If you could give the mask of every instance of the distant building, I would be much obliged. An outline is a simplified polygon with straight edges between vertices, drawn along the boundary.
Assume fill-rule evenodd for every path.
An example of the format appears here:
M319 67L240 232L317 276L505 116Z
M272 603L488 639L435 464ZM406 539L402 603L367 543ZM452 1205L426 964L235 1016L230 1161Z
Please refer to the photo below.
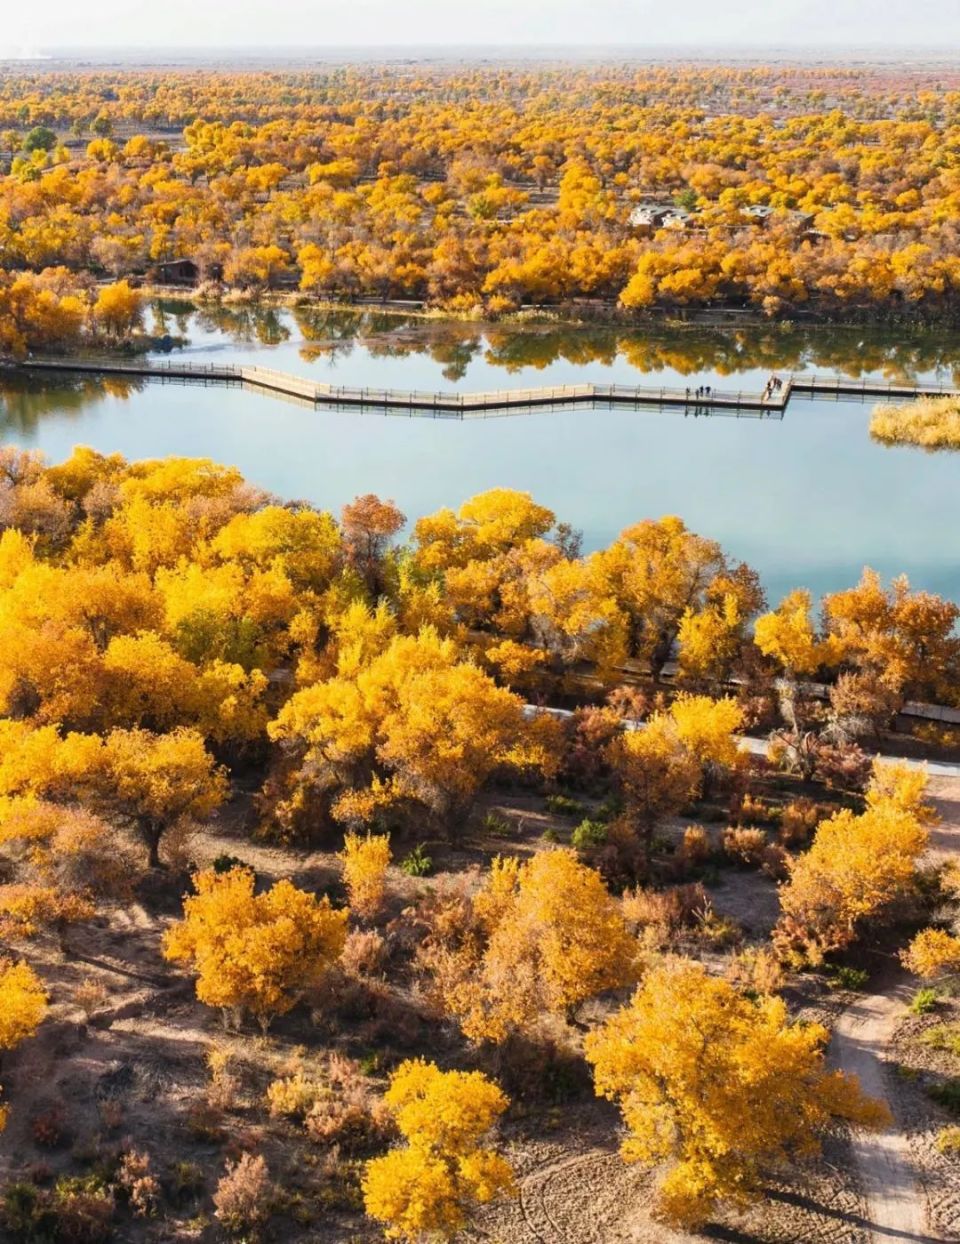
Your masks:
M693 213L669 203L645 203L634 207L627 221L631 227L652 229L667 228L679 229L686 227L693 217Z
M644 227L651 228L659 228L664 218L674 210L671 205L653 204L641 204L633 209L628 219L629 226L640 228Z
M664 217L661 223L661 227L677 230L686 229L693 218L693 213L683 208L671 208Z
M196 283L198 276L198 266L190 259L179 259L167 261L160 261L153 266L149 274L150 279L158 283L191 285Z

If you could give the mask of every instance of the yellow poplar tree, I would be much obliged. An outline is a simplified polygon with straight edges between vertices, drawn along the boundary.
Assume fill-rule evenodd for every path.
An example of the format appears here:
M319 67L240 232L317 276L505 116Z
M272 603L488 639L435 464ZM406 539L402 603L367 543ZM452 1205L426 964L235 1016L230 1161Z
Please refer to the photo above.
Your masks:
M824 1050L829 1034L821 1025L790 1022L784 1001L775 997L750 998L738 992L728 981L710 976L701 964L682 959L667 961L649 971L630 1003L585 1038L586 1057L593 1066L597 1093L619 1104L630 1135L621 1148L624 1159L651 1167L670 1164L658 1187L658 1215L672 1224L693 1229L704 1222L720 1201L743 1205L760 1197L765 1169L818 1154L821 1135L836 1117L876 1129L890 1122L887 1107L864 1096L856 1079L825 1069Z
M909 891L915 882L917 864L929 841L926 826L933 813L921 803L927 779L923 772L878 763L867 796L867 809L859 816L845 809L819 823L810 850L789 862L789 877L780 890L781 916L774 934L777 945L789 959L819 963L828 952L847 946L856 938L858 923L881 913L891 902Z
M951 976L960 972L960 938L943 929L928 928L916 934L909 945L901 954L901 961L908 970L927 980L932 980L942 976Z
M513 858L496 858L483 888L472 901L473 928L453 928L453 939L438 938L424 949L421 961L433 972L435 993L442 1007L457 1018L465 1035L472 1040L501 1042L517 1031L531 1030L545 1013L570 1018L584 1001L608 989L616 988L636 980L638 948L618 905L597 872L579 861L573 851L552 848L523 863Z
M809 591L798 589L788 594L776 609L758 618L755 625L755 641L761 652L777 661L789 676L810 675L822 666L836 664L842 655L843 648L836 636L829 636L824 639L818 637L811 617L811 599Z
M34 1034L44 1018L47 1008L47 995L38 977L25 961L14 962L9 959L0 959L0 1052L12 1049ZM7 1118L7 1108L0 1104L0 1132L4 1128Z
M255 880L251 870L237 866L221 876L210 869L195 875L195 894L184 898L184 918L171 927L164 938L163 953L168 960L188 963L197 974L197 995L201 1002L218 1007L235 1019L248 1011L265 1031L273 1017L291 1010L306 989L317 984L340 955L345 941L347 911L334 910L326 897L318 899L283 879L261 895L254 894Z
M374 918L381 907L385 892L386 876L391 860L390 840L388 835L364 835L348 832L344 838L344 848L340 855L351 911L366 919Z
M512 1167L502 1156L481 1143L510 1104L502 1089L479 1072L445 1072L422 1060L408 1060L393 1073L385 1098L405 1144L366 1163L361 1181L366 1212L382 1224L387 1239L415 1242L426 1237L452 1239L467 1223L470 1206L516 1192Z

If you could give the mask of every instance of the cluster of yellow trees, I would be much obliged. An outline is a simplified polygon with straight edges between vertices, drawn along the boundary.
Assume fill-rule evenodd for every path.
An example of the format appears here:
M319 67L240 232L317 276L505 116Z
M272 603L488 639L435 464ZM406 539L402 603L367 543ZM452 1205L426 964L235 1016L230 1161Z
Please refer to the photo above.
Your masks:
M115 344L126 341L142 324L142 295L124 279L93 289L90 282L60 266L37 273L29 271L0 271L0 354L21 357L33 349L71 349L83 344Z
M613 990L635 988L630 1002L588 1027L583 1050L594 1071L596 1092L619 1103L629 1136L621 1148L625 1160L663 1168L656 1213L671 1224L696 1228L723 1202L744 1206L759 1197L768 1170L818 1153L821 1134L837 1119L875 1128L889 1123L887 1108L865 1096L855 1081L824 1066L825 1028L791 1021L775 989L780 980L767 949L734 961L730 979L711 975L700 962L654 951L631 921L645 891L614 898L599 875L567 849L542 850L529 859L496 858L478 890L441 889L415 909L425 932L415 956L427 998L473 1042L507 1046L515 1037L535 1041L551 1021L572 1022L585 1003ZM512 1167L485 1139L510 1104L498 1086L477 1072L445 1071L416 1060L395 1071L384 1101L403 1143L364 1165L363 1190L367 1212L383 1223L388 1238L416 1241L427 1231L451 1239L464 1225L472 1205L516 1192ZM237 866L225 875L203 872L164 944L167 958L188 962L198 974L197 995L211 1005L246 1011L266 1023L317 984L342 954L347 914L283 881L254 898L252 872ZM878 764L860 817L844 811L819 825L810 851L791 862L774 946L793 962L820 962L824 953L848 945L864 923L915 891L931 811L922 803L927 778L921 771ZM363 920L372 919L383 900L390 853L386 838L350 836L343 857L349 899ZM927 975L957 966L956 938L945 953L942 933L918 934L906 957ZM271 1094L274 1108L307 1099L311 1087L303 1078L276 1082ZM719 726L713 736L732 748L732 737Z
M669 703L622 691L592 713L575 745L608 770L624 809L611 832L644 870L656 826L714 784L735 782L746 764L736 742L757 692L779 686L793 720L783 743L806 755L802 678L831 679L830 727L850 737L887 719L906 695L957 696L957 606L866 573L859 586L826 598L819 625L803 592L768 612L755 574L674 517L636 523L607 548L582 556L577 536L526 494L498 489L418 520L401 545L405 519L394 503L364 495L333 516L300 503L284 505L213 461L173 458L132 463L81 448L59 466L21 449L0 450L0 938L11 942L90 918L100 902L125 897L138 870L129 853L139 838L151 864L160 861L166 835L213 816L228 796L232 771L263 776L262 814L273 831L291 835L344 834L343 871L354 925L375 923L384 906L393 834L457 827L483 783L509 774L551 778L571 764L569 727L524 702L577 688L585 675L615 688L630 660L659 678L675 655L680 686ZM699 1221L718 1200L753 1195L763 1162L810 1151L828 1117L878 1122L878 1110L822 1066L823 1033L791 1025L777 1000L752 1001L691 963L653 960L625 904L574 851L550 850L526 860L498 859L478 890L437 894L420 913L416 968L433 1003L472 1041L500 1044L533 1034L546 1016L563 1025L600 993L637 985L635 1000L587 1041L599 1091L619 1101L632 1136L626 1156L673 1163L662 1193L663 1214L677 1222ZM259 893L248 869L201 872L163 951L196 973L198 997L235 1020L249 1015L264 1028L317 987L344 952L350 914L284 880ZM910 889L926 837L922 779L907 771L876 771L861 814L842 812L821 824L809 852L786 864L777 953L812 963L851 942L862 925ZM400 1237L457 1227L470 1205L511 1187L510 1171L482 1139L507 1105L499 1090L467 1076L454 1093L438 1072L418 1065L398 1074L387 1100L407 1145L370 1164L364 1183L368 1209ZM45 1009L44 991L28 966L6 958L0 966L0 1048L12 1048L37 1028ZM925 940L911 950L932 971L956 961L955 947ZM748 1119L757 1125L734 1156L725 1138ZM707 1031L718 1033L708 1062L689 1055ZM772 1111L771 1083L803 1107ZM723 693L731 672L744 678L742 704ZM462 1121L446 1097L467 1095Z
M133 463L83 449L53 468L34 452L0 451L0 728L4 735L0 795L12 801L79 801L99 814L131 817L156 860L163 833L183 818L208 815L225 797L224 763L266 767L265 807L268 818L291 833L314 833L333 822L346 829L456 823L486 780L500 771L555 773L561 762L560 726L548 718L528 719L523 700L578 688L585 673L616 687L625 661L639 662L657 679L672 657L688 690L716 695L735 672L769 691L776 674L832 680L830 722L853 739L884 727L906 697L956 702L960 658L956 605L898 582L887 588L869 571L859 586L826 598L819 630L806 593L794 593L768 614L755 573L674 517L642 521L598 552L580 556L576 536L526 494L498 489L418 520L406 545L393 543L405 520L395 505L368 495L345 507L340 521L302 504L285 506L248 485L236 471L204 460L170 459ZM681 804L697 790L702 762L713 758L709 732L741 725L739 708L701 696L653 718L644 733L626 737L611 751L644 834L655 823L658 801ZM669 771L672 794L643 787L655 764ZM178 769L175 791L157 776Z
M960 188L951 160L958 122L957 91L930 90L921 70L904 80L874 73L838 77L818 71L595 69L402 70L372 67L305 74L200 74L154 73L11 75L3 85L0 120L11 163L0 185L0 267L38 271L59 266L122 277L167 261L190 260L202 277L253 290L288 284L319 295L417 298L455 310L583 299L620 300L626 308L752 302L771 314L805 305L821 309L953 306L960 281L955 235ZM631 210L647 200L692 213L646 223Z

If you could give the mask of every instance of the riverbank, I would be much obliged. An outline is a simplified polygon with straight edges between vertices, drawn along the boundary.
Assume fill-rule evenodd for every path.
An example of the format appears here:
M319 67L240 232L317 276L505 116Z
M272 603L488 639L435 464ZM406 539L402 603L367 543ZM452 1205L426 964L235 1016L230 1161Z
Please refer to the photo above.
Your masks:
M892 311L882 314L872 307L846 308L843 314L801 309L771 317L756 307L654 307L639 313L613 301L577 302L552 305L530 304L496 314L480 303L472 312L432 306L421 300L356 298L351 300L319 298L298 290L272 290L226 289L214 294L202 287L145 282L138 286L145 298L179 299L197 306L302 308L318 312L368 314L409 318L444 324L532 327L611 328L638 330L760 329L790 331L796 328L922 329L960 325L960 314Z

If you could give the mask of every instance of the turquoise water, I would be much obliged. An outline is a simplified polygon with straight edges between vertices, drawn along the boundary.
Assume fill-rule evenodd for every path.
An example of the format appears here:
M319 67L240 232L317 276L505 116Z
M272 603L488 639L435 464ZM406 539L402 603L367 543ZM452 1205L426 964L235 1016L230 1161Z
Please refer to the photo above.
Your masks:
M135 458L171 454L204 456L237 465L249 479L285 498L304 498L334 511L362 491L393 498L411 519L497 485L526 490L584 533L584 548L598 547L641 518L673 513L758 569L772 599L799 584L819 594L853 583L866 563L888 576L906 571L914 584L959 599L960 460L951 455L874 445L867 434L870 405L792 400L783 420L690 415L658 410L569 409L465 421L306 408L242 389L61 379L11 383L0 389L0 440L40 449L56 461L80 443ZM271 325L213 326L188 315L165 326L191 335L188 358L253 361L341 383L410 388L498 388L585 381L759 389L779 356L782 372L809 362L824 370L858 371L837 354L836 334L789 340L778 355L778 337L733 349L729 334L685 335L680 353L667 339L653 343L601 331L547 335L498 330L492 345L484 330L460 326L453 331L400 323L338 318L339 343L328 332L309 342L289 313L277 313ZM854 362L870 354L872 374L941 376L951 360L948 342L912 339L846 346ZM652 350L657 371L644 373L630 360L639 356L649 365Z

